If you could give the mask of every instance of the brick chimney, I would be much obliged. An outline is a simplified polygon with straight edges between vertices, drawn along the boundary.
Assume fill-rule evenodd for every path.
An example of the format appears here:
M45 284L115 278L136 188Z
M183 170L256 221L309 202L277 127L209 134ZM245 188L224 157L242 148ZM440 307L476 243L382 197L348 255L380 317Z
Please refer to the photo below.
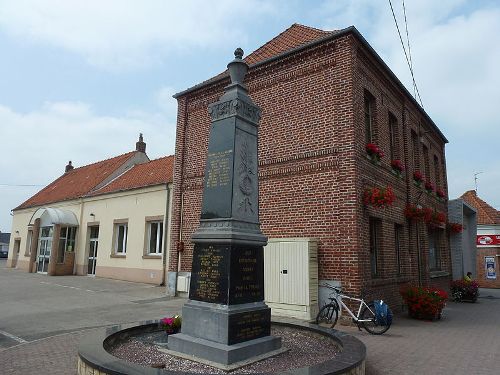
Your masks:
M139 136L139 140L140 141L136 142L136 151L142 152L145 153L146 151L146 144L143 140L143 135L141 132Z
M65 173L66 173L74 169L73 164L72 166L72 161L69 161L65 168Z

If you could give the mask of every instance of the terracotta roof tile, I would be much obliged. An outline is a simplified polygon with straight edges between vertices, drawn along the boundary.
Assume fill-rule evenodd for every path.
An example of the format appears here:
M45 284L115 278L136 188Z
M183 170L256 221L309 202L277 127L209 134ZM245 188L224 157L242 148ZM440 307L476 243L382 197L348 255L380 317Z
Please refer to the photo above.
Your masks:
M314 41L333 34L338 33L338 31L326 31L299 24L295 23L293 25L245 57L244 59L250 66L291 50L305 45ZM186 90L175 95L176 96L195 88L200 87L224 77L230 77L227 68L225 71Z
M259 62L280 54L292 49L296 48L331 34L335 31L326 31L310 27L295 23L290 27L262 46L247 56L244 60L250 65L252 65Z
M73 199L81 197L89 192L102 182L129 159L134 155L134 151L108 159L74 169L67 172L27 200L15 209L20 209Z
M500 212L488 204L477 196L476 191L471 190L464 193L460 198L470 205L476 209L477 213L477 224L500 224Z
M153 160L149 162L135 165L127 171L112 181L108 184L97 190L89 193L88 196L91 196L121 191L155 185L171 183L173 180L173 172L174 156L172 155Z

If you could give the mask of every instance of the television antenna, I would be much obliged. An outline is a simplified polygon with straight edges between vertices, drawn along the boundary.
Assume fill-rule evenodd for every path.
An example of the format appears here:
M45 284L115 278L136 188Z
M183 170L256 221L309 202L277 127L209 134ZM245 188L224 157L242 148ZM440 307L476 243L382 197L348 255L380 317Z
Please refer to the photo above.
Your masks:
M476 177L480 174L485 173L483 172L478 172L474 173L475 191L477 196L478 185L477 184L478 178Z

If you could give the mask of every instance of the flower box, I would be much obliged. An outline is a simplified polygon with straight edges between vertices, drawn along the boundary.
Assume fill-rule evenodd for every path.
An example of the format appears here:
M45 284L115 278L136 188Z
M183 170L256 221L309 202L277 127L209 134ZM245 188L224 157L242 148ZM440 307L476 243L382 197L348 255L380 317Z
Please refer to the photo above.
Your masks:
M447 228L450 233L455 234L461 233L463 231L463 227L461 224L457 223L451 223L451 222L447 224Z
M424 186L426 191L428 194L432 194L434 192L435 188L433 184L429 181L426 181Z
M416 186L420 187L422 184L424 180L423 174L419 171L415 171L413 174L413 179Z
M402 176L402 174L405 168L402 162L398 159L395 159L391 161L392 173L396 175L397 177L401 178Z
M429 320L440 319L441 317L442 311L446 304L449 295L443 290L435 288L430 288L414 286L406 286L400 289L400 293L408 308L408 312L410 317L417 319Z
M372 143L368 143L365 148L366 150L368 159L373 163L379 165L381 159L384 155L384 154L376 144Z
M391 187L387 186L386 188L372 187L366 189L363 196L363 204L366 206L372 206L376 208L383 208L391 206L395 200L395 196L393 191Z

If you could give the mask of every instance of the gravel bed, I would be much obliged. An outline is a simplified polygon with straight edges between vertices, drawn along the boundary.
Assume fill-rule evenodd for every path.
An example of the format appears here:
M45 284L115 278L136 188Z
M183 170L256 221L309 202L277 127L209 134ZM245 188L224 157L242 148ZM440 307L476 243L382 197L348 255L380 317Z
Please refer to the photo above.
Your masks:
M290 350L277 356L247 365L231 372L231 374L247 374L283 371L309 366L331 359L339 353L340 349L336 342L329 338L313 332L285 327L272 327L271 334L282 338L282 345ZM159 346L152 343L165 334L162 332L134 336L110 349L110 354L127 361L149 367L163 367L168 370L172 370L208 374L226 374L226 371L185 359L178 358L159 351Z

